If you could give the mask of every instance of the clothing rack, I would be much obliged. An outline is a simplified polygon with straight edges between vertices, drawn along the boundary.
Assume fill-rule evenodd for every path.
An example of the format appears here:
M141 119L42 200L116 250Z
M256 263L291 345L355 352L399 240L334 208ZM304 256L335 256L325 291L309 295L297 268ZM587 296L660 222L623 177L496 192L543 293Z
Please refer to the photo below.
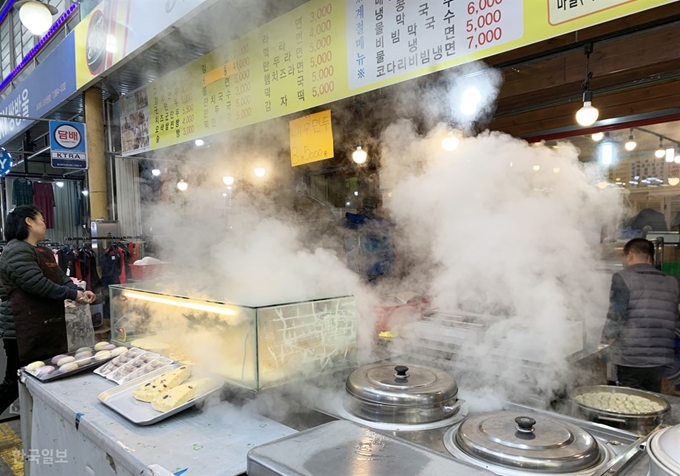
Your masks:
M117 241L138 240L145 238L141 236L105 236L103 237L65 237L63 241L96 241L113 240Z

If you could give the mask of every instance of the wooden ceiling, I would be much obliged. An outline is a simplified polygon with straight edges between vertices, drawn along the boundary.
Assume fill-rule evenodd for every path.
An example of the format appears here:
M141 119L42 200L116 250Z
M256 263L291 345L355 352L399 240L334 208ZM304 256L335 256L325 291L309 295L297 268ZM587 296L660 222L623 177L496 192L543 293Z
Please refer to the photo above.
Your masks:
M680 2L671 4L492 57L487 60L490 65L501 68L506 79L499 96L496 115L489 127L522 137L538 136L547 131L579 130L573 115L581 107L582 93L581 85L585 77L586 59L583 48L586 43L594 42L590 65L593 76L590 89L594 92L594 104L600 111L600 120L619 118L680 108Z

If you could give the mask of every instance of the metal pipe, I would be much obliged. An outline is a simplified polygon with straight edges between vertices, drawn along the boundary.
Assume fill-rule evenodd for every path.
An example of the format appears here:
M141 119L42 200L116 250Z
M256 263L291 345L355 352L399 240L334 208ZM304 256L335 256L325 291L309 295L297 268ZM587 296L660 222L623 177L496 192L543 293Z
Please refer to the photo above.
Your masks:
M27 161L31 160L31 159L36 157L41 154L50 150L50 146L46 146L41 149L35 152L24 160Z
M0 182L0 221L2 228L2 234L4 238L5 224L6 211L5 209L4 188L6 181L4 178Z
M10 115L4 114L0 114L0 118L17 119L31 121L35 121L48 122L51 120L49 119L41 118L37 118L28 116Z

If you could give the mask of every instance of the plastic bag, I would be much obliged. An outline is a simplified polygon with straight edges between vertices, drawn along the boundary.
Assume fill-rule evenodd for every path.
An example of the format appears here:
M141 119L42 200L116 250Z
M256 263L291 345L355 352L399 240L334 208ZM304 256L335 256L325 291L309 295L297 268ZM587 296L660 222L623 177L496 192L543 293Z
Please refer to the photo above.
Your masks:
M93 346L95 342L94 330L92 321L92 317L89 305L81 305L71 301L65 302L66 325L68 344L68 351L71 352L81 347Z

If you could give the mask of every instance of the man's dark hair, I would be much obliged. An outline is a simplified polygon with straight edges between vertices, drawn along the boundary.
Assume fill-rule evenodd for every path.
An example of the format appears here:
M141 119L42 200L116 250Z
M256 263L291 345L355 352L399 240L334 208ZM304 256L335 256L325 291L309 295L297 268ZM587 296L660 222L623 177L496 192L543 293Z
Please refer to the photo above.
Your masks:
M8 241L15 239L23 241L29 236L29 231L26 222L26 218L35 219L40 213L41 215L40 209L33 205L22 205L17 207L8 214L5 226L5 239Z
M632 253L640 257L647 257L649 261L653 261L654 255L654 246L652 242L646 239L640 238L636 238L627 242L623 249L624 255L628 255L628 253Z

